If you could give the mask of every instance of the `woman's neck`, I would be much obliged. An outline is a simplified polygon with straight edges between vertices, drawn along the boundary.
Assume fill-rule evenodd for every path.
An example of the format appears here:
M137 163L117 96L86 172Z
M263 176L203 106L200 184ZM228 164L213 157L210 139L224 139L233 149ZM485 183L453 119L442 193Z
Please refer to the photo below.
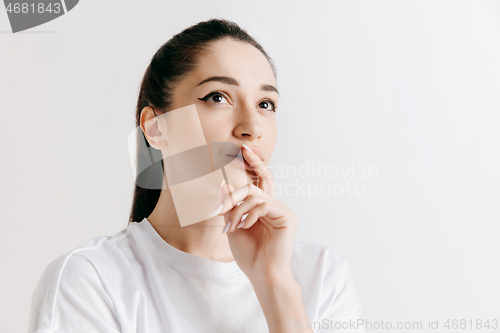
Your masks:
M152 226L161 237L165 241L170 245L182 251L201 257L212 260L223 262L230 262L234 260L229 246L227 235L220 233L224 225L224 218L219 216L187 226L181 227L176 213L172 197L169 188L162 190L156 207L148 218Z

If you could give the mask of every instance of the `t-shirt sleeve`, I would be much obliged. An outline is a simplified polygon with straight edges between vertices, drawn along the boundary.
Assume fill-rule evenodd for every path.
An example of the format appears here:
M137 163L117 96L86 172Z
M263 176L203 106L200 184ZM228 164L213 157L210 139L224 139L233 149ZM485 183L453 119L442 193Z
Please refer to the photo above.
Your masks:
M320 309L322 327L315 333L332 332L350 332L365 333L366 331L361 322L363 310L358 292L355 285L354 278L345 256L328 251L328 259L324 262L330 267L325 267L325 273L323 285L324 289L321 311Z
M120 325L115 316L113 304L102 282L96 269L92 263L77 253L71 253L52 261L45 270L37 285L33 294L28 327L28 333L38 333L89 332L112 333L121 332Z

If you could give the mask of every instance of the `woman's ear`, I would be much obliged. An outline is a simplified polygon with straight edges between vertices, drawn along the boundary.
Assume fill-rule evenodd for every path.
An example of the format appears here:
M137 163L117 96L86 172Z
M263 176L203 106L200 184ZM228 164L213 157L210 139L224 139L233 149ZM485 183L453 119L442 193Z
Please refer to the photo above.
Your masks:
M150 146L161 151L167 147L166 133L163 132L159 123L159 119L155 115L153 109L148 106L143 108L141 112L140 121L140 125L148 142Z

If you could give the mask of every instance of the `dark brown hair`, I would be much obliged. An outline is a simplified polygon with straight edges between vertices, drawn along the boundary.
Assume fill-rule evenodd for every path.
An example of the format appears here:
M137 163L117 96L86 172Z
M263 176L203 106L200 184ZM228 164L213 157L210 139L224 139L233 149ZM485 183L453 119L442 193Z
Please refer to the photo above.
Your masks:
M141 111L147 106L152 107L156 115L162 114L169 111L172 103L173 89L177 83L193 70L200 55L205 51L210 43L226 38L231 38L238 41L246 42L258 49L268 60L276 77L276 71L272 60L266 53L260 44L255 41L247 32L239 27L236 23L222 19L213 19L201 22L186 29L174 36L163 45L156 52L147 68L141 83L136 110L136 127L140 126ZM141 177L141 182L136 182L134 192L129 222L140 222L151 214L157 204L161 191L161 184L163 180L163 164L160 151L150 147L141 129L136 140L146 142L147 149L141 149L141 145L137 144L137 170L144 170L136 177ZM145 160L161 161L145 168L138 164Z

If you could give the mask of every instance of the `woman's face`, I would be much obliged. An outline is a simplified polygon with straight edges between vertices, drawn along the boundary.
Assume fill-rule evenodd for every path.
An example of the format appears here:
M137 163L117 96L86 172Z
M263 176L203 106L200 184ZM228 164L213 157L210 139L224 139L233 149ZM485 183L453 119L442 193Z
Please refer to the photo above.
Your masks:
M265 165L269 165L277 138L277 128L275 110L278 105L279 94L276 89L276 81L271 66L263 54L253 46L247 43L227 38L210 44L208 52L200 56L199 61L194 71L182 80L174 89L172 110L190 105L195 104L205 136L206 142L229 142L234 143L241 147L243 143L253 149L255 153L261 157Z

